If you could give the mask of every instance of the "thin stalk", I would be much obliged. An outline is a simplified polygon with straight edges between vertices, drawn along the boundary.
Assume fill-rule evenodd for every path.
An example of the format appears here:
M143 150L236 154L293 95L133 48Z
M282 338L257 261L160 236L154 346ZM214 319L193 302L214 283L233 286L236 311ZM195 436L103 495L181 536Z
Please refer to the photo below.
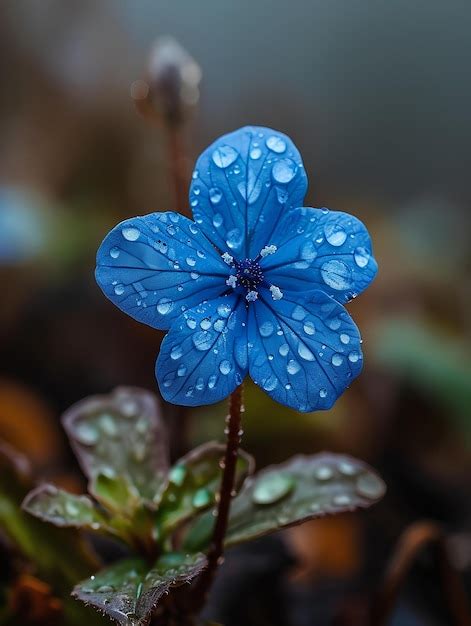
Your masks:
M226 432L226 447L222 466L223 470L215 523L210 546L207 556L208 564L195 586L194 592L195 604L195 611L200 610L205 603L218 567L223 562L224 546L224 541L227 529L231 502L234 492L236 469L239 447L241 439L241 421L243 409L243 386L241 385L230 395L229 406L229 414L226 419L227 425Z
M370 619L370 626L386 626L396 604L399 594L407 576L419 553L426 547L434 548L442 584L442 588L450 615L451 623L455 626L471 626L471 614L466 594L460 577L452 563L444 534L440 527L432 522L422 521L411 525L404 532L400 539L388 566L383 582L372 604Z

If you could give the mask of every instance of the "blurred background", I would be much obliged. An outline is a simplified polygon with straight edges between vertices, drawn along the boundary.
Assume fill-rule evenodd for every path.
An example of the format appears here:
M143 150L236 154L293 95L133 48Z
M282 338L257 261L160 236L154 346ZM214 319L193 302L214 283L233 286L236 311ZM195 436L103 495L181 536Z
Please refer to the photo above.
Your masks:
M291 136L303 156L310 183L306 204L351 212L365 222L372 236L380 270L374 285L348 307L364 336L365 370L330 412L304 415L285 410L251 385L247 386L244 445L261 467L299 452L342 451L368 461L380 471L389 487L384 502L370 511L309 523L229 555L207 614L229 625L361 624L361 615L396 541L408 524L423 517L440 522L447 532L454 561L470 589L471 545L471 380L470 339L471 331L469 147L471 143L471 89L469 81L471 6L466 0L323 1L241 0L227 4L210 0L168 2L112 0L5 0L0 7L0 438L30 458L36 476L80 489L82 479L58 421L66 407L89 394L107 392L120 383L156 390L154 363L162 335L124 315L103 297L93 278L95 252L104 235L116 222L133 215L177 208L172 179L172 136L164 124L151 123L136 111L133 98L158 69L163 46L148 59L157 38L172 36L192 57L186 77L192 84L183 94L185 113L179 129L179 172L187 184L195 157L217 136L249 123L273 127ZM424 552L412 570L394 614L394 625L450 624L433 559ZM194 410L187 416L188 444L223 436L224 405ZM170 429L178 416L174 406L163 407ZM247 592L258 591L248 603Z

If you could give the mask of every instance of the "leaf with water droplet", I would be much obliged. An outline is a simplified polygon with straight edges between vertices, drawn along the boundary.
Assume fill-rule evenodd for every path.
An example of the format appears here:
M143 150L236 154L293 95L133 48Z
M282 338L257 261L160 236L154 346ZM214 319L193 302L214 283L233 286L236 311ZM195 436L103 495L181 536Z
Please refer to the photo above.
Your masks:
M132 508L138 500L155 509L167 484L168 459L167 438L156 397L147 391L137 388L124 388L118 388L108 395L89 397L73 406L64 414L63 423L72 445L84 472L89 479L89 491L98 498L104 495L104 477L106 477L106 504L117 510L127 505ZM113 491L115 500L115 506L110 502ZM118 483L111 481L119 476Z
M169 592L171 588L189 582L203 570L206 565L206 557L200 553L188 555L181 553L170 553L162 556L150 570L144 560L136 558L124 559L97 573L93 577L83 581L74 587L73 596L85 603L94 607L123 626L143 626L148 623L152 612L163 595Z
M105 531L114 534L108 523L108 519L88 496L71 494L50 484L44 484L31 491L25 499L22 506L24 510L38 518L60 527L71 527Z
M156 524L160 533L167 534L185 521L214 504L216 495L219 490L222 472L221 465L225 449L224 445L214 442L208 442L195 449L177 462L170 472L170 479L156 515ZM249 455L240 449L236 470L236 480L235 489L239 490L247 476L254 472L254 459Z
M343 455L323 453L311 456L296 456L281 465L268 467L247 481L232 502L228 528L225 541L226 547L248 541L288 526L296 525L310 519L330 514L335 514L360 508L367 508L381 499L385 492L385 485L379 476L365 463ZM184 540L184 547L189 550L204 550L208 547L215 518L210 510L198 518L190 527Z

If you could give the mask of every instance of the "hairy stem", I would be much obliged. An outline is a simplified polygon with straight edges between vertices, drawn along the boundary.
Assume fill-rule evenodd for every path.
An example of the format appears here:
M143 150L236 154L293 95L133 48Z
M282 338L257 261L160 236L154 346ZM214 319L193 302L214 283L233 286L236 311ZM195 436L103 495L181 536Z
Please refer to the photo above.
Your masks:
M467 598L460 576L452 564L444 535L440 527L432 522L422 521L411 525L404 532L400 539L389 564L382 584L372 606L370 621L371 626L386 626L396 603L401 589L410 570L419 553L426 547L434 547L439 573L441 578L443 591L453 626L471 626L471 615Z

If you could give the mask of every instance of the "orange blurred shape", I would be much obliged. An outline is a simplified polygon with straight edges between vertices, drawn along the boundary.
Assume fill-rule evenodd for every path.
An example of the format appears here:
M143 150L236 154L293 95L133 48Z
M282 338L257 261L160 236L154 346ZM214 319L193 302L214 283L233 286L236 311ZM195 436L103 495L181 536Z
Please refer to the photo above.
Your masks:
M55 598L52 594L51 588L44 582L30 575L21 575L16 581L9 594L9 609L18 620L18 624L44 625L55 626L62 623L62 605L59 599Z
M357 518L353 515L345 514L317 519L292 528L289 532L288 539L291 547L298 561L298 565L293 574L293 580L306 581L316 578L347 578L355 574L361 566L361 534Z
M0 439L6 441L16 449L25 454L35 467L47 465L57 459L61 451L61 441L57 424L54 420L51 412L42 399L35 393L22 384L6 379L0 379Z

